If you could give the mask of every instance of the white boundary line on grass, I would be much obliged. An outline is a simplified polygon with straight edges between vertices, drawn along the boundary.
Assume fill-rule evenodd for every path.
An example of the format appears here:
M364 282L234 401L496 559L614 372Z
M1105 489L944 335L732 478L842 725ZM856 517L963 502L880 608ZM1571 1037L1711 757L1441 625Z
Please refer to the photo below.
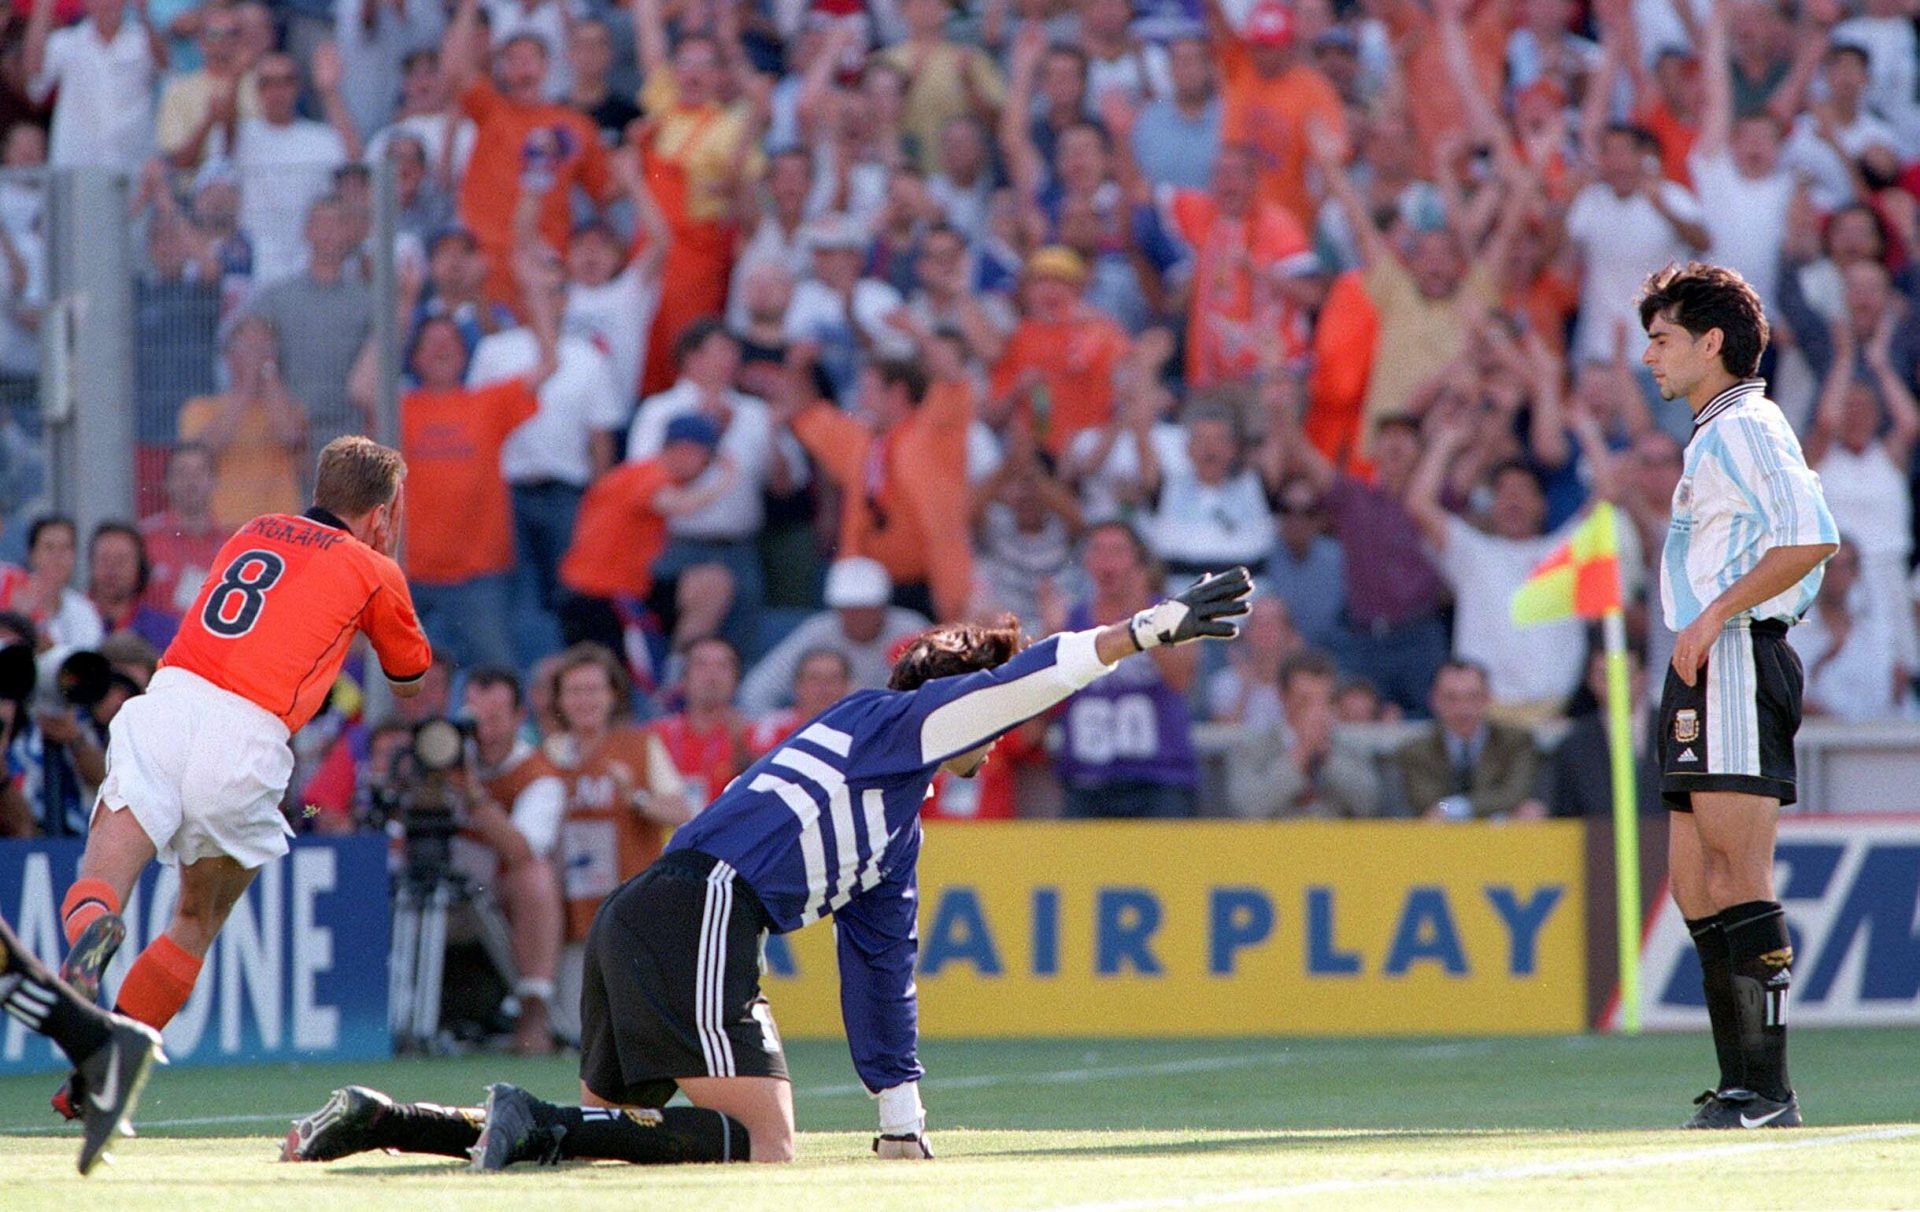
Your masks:
M1223 1207L1317 1195L1340 1194L1425 1185L1455 1186L1602 1173L1652 1166L1721 1159L1730 1155L1794 1151L1920 1136L1920 1125L1908 1125L1781 1141L1773 1139L1718 1144L1706 1147L1521 1165L1351 1179L1333 1179L1286 1185L1247 1188L1144 1199L1134 1199L1047 1207L1045 1212L1148 1212L1159 1209Z

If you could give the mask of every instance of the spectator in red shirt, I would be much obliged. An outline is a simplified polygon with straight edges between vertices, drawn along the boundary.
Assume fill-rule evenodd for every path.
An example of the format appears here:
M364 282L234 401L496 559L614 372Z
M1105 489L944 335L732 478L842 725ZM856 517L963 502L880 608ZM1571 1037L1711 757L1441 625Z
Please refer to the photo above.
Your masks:
M733 704L741 673L740 656L726 640L711 636L692 641L681 653L683 711L655 722L651 729L663 742L685 784L687 803L697 809L709 803L749 762L748 723Z
M147 605L177 615L193 603L218 551L231 532L214 518L211 509L215 480L215 463L210 450L196 443L182 443L168 456L163 487L167 508L142 520L139 527L150 563L144 598Z

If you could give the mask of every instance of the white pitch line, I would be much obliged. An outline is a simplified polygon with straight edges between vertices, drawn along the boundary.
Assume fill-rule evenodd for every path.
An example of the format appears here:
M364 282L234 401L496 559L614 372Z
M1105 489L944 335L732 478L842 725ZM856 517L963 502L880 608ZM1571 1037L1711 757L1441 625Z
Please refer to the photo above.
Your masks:
M1070 1084L1104 1079L1223 1071L1263 1064L1284 1064L1296 1059L1295 1054L1284 1052L1266 1052L1228 1056L1206 1057L1128 1066L1093 1067L1025 1074L979 1074L931 1079L929 1089L975 1089L1017 1084L1024 1085ZM823 1097L865 1093L865 1087L857 1083L817 1087L797 1092L801 1096Z
M1870 1141L1890 1140L1920 1136L1920 1124L1786 1140L1758 1140L1688 1149L1511 1166L1354 1179L1333 1179L1288 1185L1237 1189L1157 1198L1088 1203L1048 1207L1044 1212L1148 1212L1159 1209L1204 1208L1240 1205L1326 1194L1339 1194L1422 1185L1465 1185L1591 1174L1725 1158L1731 1155L1807 1150Z

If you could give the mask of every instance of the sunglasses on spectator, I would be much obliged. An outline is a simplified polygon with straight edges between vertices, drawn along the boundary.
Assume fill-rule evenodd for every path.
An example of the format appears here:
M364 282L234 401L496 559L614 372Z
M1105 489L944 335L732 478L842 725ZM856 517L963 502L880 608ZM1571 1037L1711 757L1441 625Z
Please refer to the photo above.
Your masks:
M1305 503L1289 502L1282 502L1278 512L1285 516L1315 516L1321 513L1321 508L1318 502Z
M297 85L299 81L298 75L294 73L272 73L258 75L257 82L261 85Z

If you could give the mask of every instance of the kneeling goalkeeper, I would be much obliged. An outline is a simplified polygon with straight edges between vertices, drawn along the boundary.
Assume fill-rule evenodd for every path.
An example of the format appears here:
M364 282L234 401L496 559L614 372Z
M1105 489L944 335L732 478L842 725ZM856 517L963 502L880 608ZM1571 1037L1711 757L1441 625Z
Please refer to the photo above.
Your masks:
M995 739L1110 671L1122 658L1160 646L1235 635L1253 585L1245 568L1207 576L1168 601L1102 629L1057 634L1021 652L1017 626L943 625L924 634L899 658L886 691L858 691L835 704L741 774L706 810L676 833L662 859L607 897L587 940L582 1002L582 1107L555 1107L505 1083L492 1085L484 1109L398 1103L358 1086L335 1092L326 1107L292 1126L283 1159L318 1162L379 1148L470 1157L475 1170L496 1170L515 1162L589 1158L646 1163L793 1159L794 1119L790 1084L777 1030L759 986L760 942L831 916L836 922L843 1017L857 1072L878 1101L882 1158L931 1158L918 1088L916 870L922 835L918 812L937 770L972 778ZM664 1107L677 1088L694 1106Z

